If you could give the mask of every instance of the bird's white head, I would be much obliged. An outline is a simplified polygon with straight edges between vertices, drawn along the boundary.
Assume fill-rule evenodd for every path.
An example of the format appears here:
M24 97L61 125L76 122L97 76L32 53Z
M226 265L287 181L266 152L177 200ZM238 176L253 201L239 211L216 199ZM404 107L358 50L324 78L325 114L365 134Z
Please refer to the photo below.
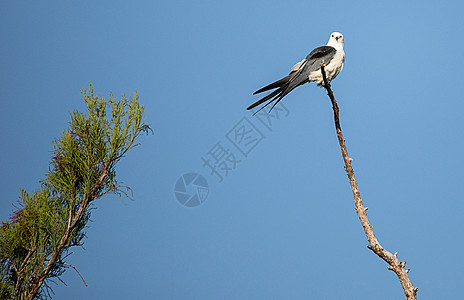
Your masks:
M333 32L331 35L327 44L328 46L332 46L336 48L339 48L339 46L342 50L344 47L344 39L342 34L338 32Z

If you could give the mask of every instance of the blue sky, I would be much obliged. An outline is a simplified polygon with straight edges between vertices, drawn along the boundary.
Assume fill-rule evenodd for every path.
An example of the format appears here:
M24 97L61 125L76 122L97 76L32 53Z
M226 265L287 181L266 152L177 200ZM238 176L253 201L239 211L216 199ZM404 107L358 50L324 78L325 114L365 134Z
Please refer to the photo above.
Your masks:
M55 299L370 299L398 299L405 297L397 278L370 250L355 211L335 132L330 102L324 91L313 84L299 87L283 100L285 109L269 128L244 109L258 98L251 92L287 74L291 66L306 56L313 48L326 43L331 31L341 31L345 37L346 67L332 84L341 110L341 124L369 217L381 244L407 262L412 282L419 287L420 299L462 298L464 238L462 182L463 117L462 72L463 66L462 1L391 1L387 2L357 1L197 1L123 1L35 2L2 1L0 5L0 138L2 142L0 161L0 219L7 219L22 187L32 192L48 169L53 140L67 127L70 111L85 109L80 92L93 82L97 95L131 95L137 89L155 134L143 137L144 143L127 155L118 167L119 180L132 187L135 200L122 202L113 195L97 200L84 249L76 248L68 261L77 267L88 283L87 289L73 269L62 276L67 285L54 286ZM204 176L209 188L206 200L199 206L187 208L178 202L173 189L180 176L191 172ZM218 143L239 161L221 182L202 162ZM239 122L251 122L263 138L244 156L227 137Z

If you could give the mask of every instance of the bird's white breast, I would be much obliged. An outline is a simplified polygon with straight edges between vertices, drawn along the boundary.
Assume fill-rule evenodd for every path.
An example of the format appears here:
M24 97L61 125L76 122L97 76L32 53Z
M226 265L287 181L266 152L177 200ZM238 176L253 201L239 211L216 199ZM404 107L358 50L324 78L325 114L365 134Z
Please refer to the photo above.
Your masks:
M343 68L345 58L345 54L343 49L337 49L337 51L335 55L326 68L327 76L329 81L333 80L342 70Z

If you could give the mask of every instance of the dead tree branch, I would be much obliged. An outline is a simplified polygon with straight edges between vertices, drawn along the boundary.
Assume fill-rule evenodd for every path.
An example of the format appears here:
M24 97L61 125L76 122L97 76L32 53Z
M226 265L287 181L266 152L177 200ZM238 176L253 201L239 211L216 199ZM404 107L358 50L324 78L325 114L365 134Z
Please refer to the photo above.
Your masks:
M81 274L77 269L76 267L70 264L64 263L64 265L71 267L78 273L86 287L88 287L88 286L85 280Z
M350 182L354 199L356 212L360 220L369 243L367 247L383 260L389 264L388 269L394 271L399 279L405 294L407 300L416 300L418 288L415 288L409 278L408 274L409 270L404 269L406 262L400 262L397 257L397 252L393 254L382 247L378 241L373 231L373 227L370 223L367 216L367 208L364 207L351 163L352 159L348 155L339 120L339 109L330 84L327 79L326 73L323 62L321 65L321 71L324 82L324 86L331 101L334 114L334 119L337 136L340 145L343 158L345 164L344 168L346 172Z

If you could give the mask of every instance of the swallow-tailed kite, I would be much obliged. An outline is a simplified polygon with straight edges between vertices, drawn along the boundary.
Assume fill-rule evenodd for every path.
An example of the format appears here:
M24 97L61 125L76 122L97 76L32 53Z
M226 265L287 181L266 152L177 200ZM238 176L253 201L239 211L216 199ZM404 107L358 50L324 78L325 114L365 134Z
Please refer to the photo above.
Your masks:
M276 89L276 90L248 107L247 111L269 100L267 104L257 111L259 111L275 101L271 109L285 96L297 87L306 83L316 81L319 87L324 85L320 65L323 61L328 82L330 83L341 71L343 67L345 58L344 47L344 42L343 35L338 32L333 32L330 37L327 45L316 48L304 59L300 62L293 66L289 75L262 88L253 93L254 95L269 90Z

